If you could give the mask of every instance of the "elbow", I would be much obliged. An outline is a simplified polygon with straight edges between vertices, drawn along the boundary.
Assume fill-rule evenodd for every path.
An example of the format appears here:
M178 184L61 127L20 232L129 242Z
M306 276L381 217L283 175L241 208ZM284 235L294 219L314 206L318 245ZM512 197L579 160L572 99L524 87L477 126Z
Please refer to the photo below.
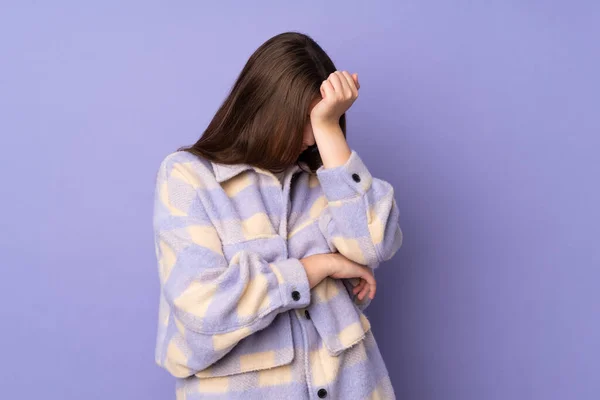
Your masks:
M189 347L183 343L176 344L173 339L168 343L163 343L167 346L158 348L163 351L162 359L157 355L156 364L167 371L172 376L176 378L187 378L194 375L196 371L192 369L185 354L186 349L181 347Z
M394 195L393 187L390 186L385 198L374 206L370 208L367 214L367 222L369 233L373 247L372 255L376 256L376 262L382 262L387 261L393 257L402 245L403 239L403 233L399 225L399 212Z
M170 360L165 360L164 364L159 366L164 368L170 375L176 378L188 378L194 375L193 371L185 365L179 364L177 362Z
M393 227L392 232L385 236L381 243L379 245L375 245L378 251L377 250L378 257L380 262L388 261L394 256L403 244L403 233L399 225L397 223L392 225Z
M339 253L350 260L363 265L377 265L392 258L402 245L403 235L397 223L390 226L389 232L383 232L378 235L356 239L339 236L332 238L333 250Z
M178 326L169 328L175 332L168 338L164 338L157 347L156 358L156 363L174 377L179 378L188 378L209 367L230 351L233 346L229 342L225 343L221 346L216 347L215 343L222 344L214 335L207 335L201 334L187 330L181 331L181 323L174 318L170 319Z
M399 225L397 208L394 206L391 210L385 223L381 223L381 220L377 218L371 218L369 225L369 231L374 249L372 253L378 258L374 261L381 262L386 261L392 258L400 248L403 242L403 233Z

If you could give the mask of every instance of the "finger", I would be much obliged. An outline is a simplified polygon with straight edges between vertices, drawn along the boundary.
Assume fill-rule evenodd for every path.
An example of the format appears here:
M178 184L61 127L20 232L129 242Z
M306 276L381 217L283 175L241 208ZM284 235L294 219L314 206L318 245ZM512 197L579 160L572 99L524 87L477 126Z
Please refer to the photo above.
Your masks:
M335 73L330 74L328 80L332 85L336 93L340 94L344 93L343 89L343 85L339 75L334 72Z
M358 90L352 77L347 71L343 71L343 73L342 73L345 79L348 84L349 88L351 89L352 93L353 96L356 97L358 96Z
M347 99L354 98L354 92L353 83L350 83L344 75L343 71L336 71L336 74L339 78L342 85L342 93L344 98Z
M321 90L322 98L324 99L333 97L335 95L335 91L333 86L329 80L324 80L321 86Z
M366 284L366 281L362 279L360 279L359 283L355 288L354 286L353 294L355 294L359 293Z
M370 285L367 284L361 291L358 296L358 299L362 301L366 295L368 295L370 291Z
M357 89L360 89L360 85L358 79L358 75L359 74L355 73L351 75L353 76L352 77Z
M353 289L353 294L355 294L355 295L361 291L364 287L366 285L366 281L362 279L361 279L358 285L356 285Z
M363 277L367 282L370 287L371 291L371 298L373 298L375 294L376 290L376 281L372 272L368 267L366 272L364 277Z
M335 74L339 77L342 87L342 92L345 98L346 97L352 97L354 93L353 85L353 81L352 83L348 81L344 74L344 71L336 71Z
M370 285L370 297L372 300L375 296L376 292L376 286L378 285Z

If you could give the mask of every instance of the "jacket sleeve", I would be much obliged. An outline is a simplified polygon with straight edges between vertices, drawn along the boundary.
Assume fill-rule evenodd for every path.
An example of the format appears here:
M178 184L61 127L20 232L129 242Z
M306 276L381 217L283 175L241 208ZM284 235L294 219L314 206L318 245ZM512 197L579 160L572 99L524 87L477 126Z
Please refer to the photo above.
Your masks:
M161 298L168 309L171 329L175 331L167 340L164 356L157 362L176 377L188 377L206 368L227 354L240 340L268 326L278 314L294 308L305 308L310 302L310 287L306 273L299 260L292 258L269 263L253 252L239 251L228 263L223 254L221 241L203 206L198 194L198 188L203 186L184 164L164 160L158 172L153 221L156 253L158 262L161 290Z
M373 177L354 149L344 165L327 169L320 167L317 171L317 176L327 201L327 206L320 216L319 227L332 248L355 262L375 268L378 264L393 257L402 244L403 235L399 225L399 213L394 196L394 189L388 182Z

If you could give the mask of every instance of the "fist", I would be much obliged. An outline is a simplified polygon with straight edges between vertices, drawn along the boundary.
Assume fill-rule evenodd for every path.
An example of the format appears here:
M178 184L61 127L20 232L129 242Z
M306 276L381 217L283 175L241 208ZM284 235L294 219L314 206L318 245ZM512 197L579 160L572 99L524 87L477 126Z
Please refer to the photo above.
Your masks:
M358 97L358 90L360 87L357 74L351 74L346 71L337 71L329 75L328 79L322 82L320 89L322 100L313 107L310 115L312 124L327 123L339 124L339 119L351 106Z

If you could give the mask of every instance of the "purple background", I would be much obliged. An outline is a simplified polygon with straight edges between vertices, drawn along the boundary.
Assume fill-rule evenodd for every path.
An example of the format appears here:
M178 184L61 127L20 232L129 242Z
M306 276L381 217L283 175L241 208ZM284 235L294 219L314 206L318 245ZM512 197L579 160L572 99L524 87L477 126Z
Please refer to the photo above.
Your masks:
M174 399L173 379L153 363L159 286L151 227L154 175L162 157L177 147L197 140L252 51L271 35L288 30L306 31L321 43L340 68L359 73L362 86L359 100L349 113L349 141L376 175L395 185L405 239L403 249L378 272L380 288L368 312L399 398L415 400L600 399L599 185L600 105L600 6L594 1L429 1L199 2L66 2L4 1L0 7L0 110L2 198L0 308L3 363L0 369L0 399Z

